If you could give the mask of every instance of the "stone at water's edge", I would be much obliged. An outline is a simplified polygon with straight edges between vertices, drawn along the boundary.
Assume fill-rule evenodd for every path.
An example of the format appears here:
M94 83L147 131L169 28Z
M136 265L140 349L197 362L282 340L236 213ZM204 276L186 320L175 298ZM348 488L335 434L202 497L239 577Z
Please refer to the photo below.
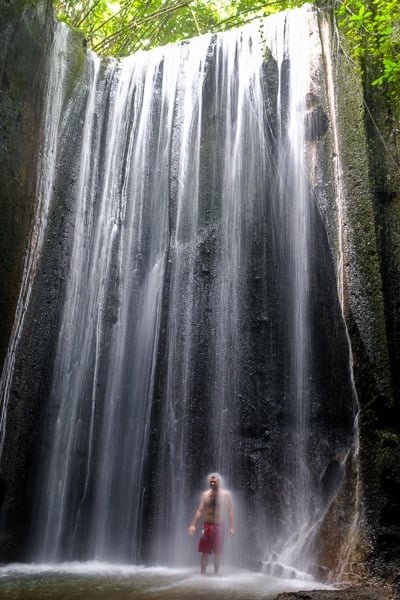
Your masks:
M341 590L336 590L332 591L322 590L281 593L274 600L394 600L395 597L391 591L386 589L374 587L351 587Z

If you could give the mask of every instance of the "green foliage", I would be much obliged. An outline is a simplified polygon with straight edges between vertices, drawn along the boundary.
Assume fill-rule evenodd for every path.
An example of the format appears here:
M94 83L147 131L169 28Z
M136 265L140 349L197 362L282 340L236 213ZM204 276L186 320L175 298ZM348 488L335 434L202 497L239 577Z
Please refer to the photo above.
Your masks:
M83 31L91 48L101 55L125 56L139 50L170 43L204 33L220 31L241 25L255 18L304 4L304 0L116 0L53 0L58 18ZM348 40L353 58L362 60L368 56L380 76L372 83L377 86L388 86L392 95L399 95L400 75L400 0L312 0L317 6L321 3L335 8L340 31Z
M268 3L263 0L92 0L54 0L57 17L73 27L80 28L85 34L90 48L102 55L124 56L139 50L170 43L204 33L220 31L235 27L261 16L303 4L305 0L272 0Z
M399 98L400 72L400 5L398 0L342 0L337 11L339 27L346 36L350 46L353 57L363 60L368 58L369 62L380 75L371 84L375 86L386 86L392 97Z

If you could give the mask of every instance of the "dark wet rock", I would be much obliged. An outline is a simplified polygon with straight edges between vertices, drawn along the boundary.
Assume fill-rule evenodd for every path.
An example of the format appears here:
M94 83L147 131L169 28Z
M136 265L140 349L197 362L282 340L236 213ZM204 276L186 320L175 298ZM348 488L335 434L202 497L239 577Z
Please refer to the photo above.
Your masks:
M279 594L274 600L394 600L395 597L391 591L387 589L378 587L359 587L355 586L344 589L332 590L318 590L302 592L292 592Z
M320 140L326 133L328 129L328 118L326 113L322 106L318 102L318 100L314 93L308 93L306 99L305 129L306 138L311 141Z
M29 238L33 223L37 196L36 177L38 154L43 132L43 107L45 92L45 69L55 25L51 3L26 2L19 0L0 7L1 14L0 21L0 119L1 126L0 161L0 210L1 216L0 239L0 278L1 282L0 305L0 365L3 362L10 337ZM25 335L15 362L14 376L7 414L7 425L2 453L2 476L6 486L0 519L1 523L0 550L1 560L8 561L26 559L27 534L32 506L32 478L36 472L37 460L35 452L43 406L43 399L48 395L61 298L65 282L65 270L68 260L67 228L70 215L68 199L73 183L73 174L69 173L60 184L60 190L48 216L51 233L45 238L39 271L29 307L24 308ZM75 42L71 46L70 67L70 91L74 90L74 84L82 63L81 34L76 34ZM70 148L71 153L75 152L73 141ZM68 151L62 159L69 161Z

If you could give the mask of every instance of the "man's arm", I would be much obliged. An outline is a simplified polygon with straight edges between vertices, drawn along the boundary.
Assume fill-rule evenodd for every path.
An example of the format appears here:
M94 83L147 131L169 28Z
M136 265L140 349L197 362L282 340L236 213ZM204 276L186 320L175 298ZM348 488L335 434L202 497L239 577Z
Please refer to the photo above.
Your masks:
M188 531L189 535L194 535L197 525L202 516L204 511L205 496L204 492L201 497L200 503L198 508L195 513L192 521L188 528Z
M228 516L229 524L229 533L232 537L235 533L234 518L234 516L233 504L231 496L229 492L227 492L226 495L226 507Z

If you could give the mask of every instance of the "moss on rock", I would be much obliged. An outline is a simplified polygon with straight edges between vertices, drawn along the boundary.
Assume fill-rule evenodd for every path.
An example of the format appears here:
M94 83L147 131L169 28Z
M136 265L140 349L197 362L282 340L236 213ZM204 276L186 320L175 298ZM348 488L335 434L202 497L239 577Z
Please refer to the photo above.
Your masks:
M369 540L369 563L375 572L393 580L400 564L400 533L399 524L400 504L398 494L400 479L398 466L400 461L399 399L400 315L400 234L399 169L396 165L395 122L393 107L388 104L382 91L377 92L371 85L374 75L366 64L363 74L364 80L350 67L344 52L339 55L338 86L338 113L340 117L340 132L346 219L343 233L346 252L346 273L348 304L347 319L354 359L354 376L360 404L360 455L366 532Z

